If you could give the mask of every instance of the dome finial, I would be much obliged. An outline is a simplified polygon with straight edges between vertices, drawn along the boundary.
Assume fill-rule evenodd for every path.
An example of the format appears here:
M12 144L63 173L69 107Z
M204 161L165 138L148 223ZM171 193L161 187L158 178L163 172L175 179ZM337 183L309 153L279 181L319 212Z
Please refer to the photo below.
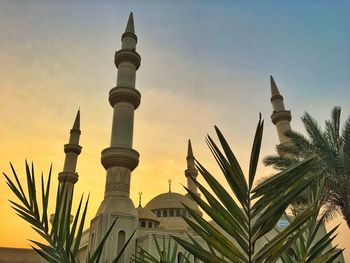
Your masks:
M139 194L139 207L142 207L141 203L142 199L142 195L143 193L141 191L137 194Z
M171 192L171 184L172 180L170 179L168 180L169 186L169 192Z

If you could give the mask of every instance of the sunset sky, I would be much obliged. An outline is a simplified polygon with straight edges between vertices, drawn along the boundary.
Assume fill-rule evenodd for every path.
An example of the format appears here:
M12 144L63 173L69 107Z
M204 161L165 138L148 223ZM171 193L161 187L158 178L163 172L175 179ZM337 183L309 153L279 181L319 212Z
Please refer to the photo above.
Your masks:
M342 106L342 122L350 115L350 1L219 1L145 1L28 1L0 0L0 171L10 175L10 160L24 180L24 160L33 161L39 176L42 170L46 176L52 162L54 185L57 185L56 174L62 170L64 158L63 145L68 142L69 132L77 110L81 108L81 144L83 149L78 161L79 180L76 185L76 195L91 193L87 227L102 201L105 181L105 171L100 163L100 151L109 146L113 112L108 102L108 92L116 84L116 69L114 65L114 52L120 48L120 38L124 30L129 13L133 11L138 39L137 50L142 57L141 66L137 73L136 87L142 94L141 104L135 113L134 147L140 154L140 164L132 175L131 196L136 205L139 191L143 192L143 206L155 195L168 191L168 180L172 179L172 190L183 193L184 176L187 141L190 137L196 158L223 180L204 142L206 134L214 135L213 125L217 125L225 134L244 169L246 170L259 111L266 121L261 157L275 153L275 146L278 142L276 130L270 120L271 113L269 75L273 76L284 98L286 108L292 111L292 129L304 132L299 117L306 111L316 118L322 127L334 106ZM36 238L26 223L22 222L11 209L8 202L13 197L1 176L0 181L0 246L27 247L30 239ZM336 243L343 247L350 243L350 232L343 222ZM259 178L272 174L273 170L260 164ZM345 253L350 263L350 245ZM343 221L339 219L330 225Z

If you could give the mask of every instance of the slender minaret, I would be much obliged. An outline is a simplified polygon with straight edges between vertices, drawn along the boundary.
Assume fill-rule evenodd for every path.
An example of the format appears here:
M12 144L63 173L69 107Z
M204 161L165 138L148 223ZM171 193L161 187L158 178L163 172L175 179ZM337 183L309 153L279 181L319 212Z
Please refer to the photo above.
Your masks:
M64 144L65 159L64 164L63 171L58 174L59 186L65 197L66 193L67 195L66 203L67 202L73 199L74 186L78 179L78 175L76 172L77 160L82 148L79 144L80 134L81 134L80 127L80 110L78 110L72 129L70 131L70 136L68 144ZM54 214L50 216L51 223L53 222ZM63 185L64 187L63 192L62 189Z
M188 143L187 158L186 156L187 164L187 168L185 171L185 175L187 178L187 188L198 195L199 196L200 195L197 190L197 186L196 185L191 178L197 179L198 171L195 167L195 159L193 154L192 145L191 147L191 142L189 139ZM190 197L189 193L185 195L188 197Z
M290 143L290 139L286 136L285 135L286 132L291 131L291 127L290 123L291 119L291 114L290 110L285 110L285 108L282 95L280 95L279 91L272 76L270 76L271 92L271 101L273 108L273 112L271 116L271 119L274 125L276 126L279 139L280 143L281 144L277 145L277 150L279 154L283 154L283 153L280 149L281 145L285 144Z
M91 222L89 241L89 247L90 251L94 251L115 219L118 218L118 222L115 225L105 245L103 253L101 258L101 262L111 262L122 248L127 240L138 226L138 216L134 205L130 197L130 182L131 172L137 167L139 160L139 153L132 148L134 116L134 111L139 107L141 95L135 88L135 82L136 72L140 65L141 57L136 51L137 36L135 34L133 16L131 12L127 24L126 29L121 38L122 48L115 53L115 64L118 70L116 87L112 88L109 94L109 101L114 110L110 146L102 151L101 156L101 162L106 171L106 181L104 198L95 217ZM135 251L135 237L129 244L124 253L123 257L119 262L128 262Z

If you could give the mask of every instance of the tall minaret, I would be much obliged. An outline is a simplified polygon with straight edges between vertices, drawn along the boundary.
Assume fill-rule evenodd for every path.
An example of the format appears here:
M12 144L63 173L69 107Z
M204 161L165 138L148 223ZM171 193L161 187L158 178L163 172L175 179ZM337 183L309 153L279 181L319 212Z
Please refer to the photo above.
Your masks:
M63 171L59 173L58 178L60 185L64 184L68 191L67 197L72 199L74 189L74 185L78 180L78 174L76 173L76 169L78 156L81 152L82 147L79 145L80 133L81 135L80 126L80 110L78 110L72 129L70 130L70 134L69 143L64 145L64 151L66 155L64 163Z
M187 164L187 168L185 171L185 175L187 178L187 188L198 195L199 196L200 195L197 190L197 186L196 185L191 178L197 179L198 171L195 167L195 159L193 153L191 142L189 139L188 143L187 158L186 156ZM187 197L190 197L189 194L186 194Z
M78 110L72 129L70 131L70 136L68 144L64 144L65 159L64 164L63 171L58 174L59 186L61 190L64 185L62 193L65 195L67 192L67 199L64 201L72 200L73 196L74 188L75 183L78 181L78 174L76 173L76 169L78 156L81 152L82 147L79 144L79 140L81 132L80 129L80 110ZM50 221L53 222L54 214L50 216Z
M141 57L136 51L137 36L135 34L133 17L132 12L129 17L125 31L121 38L122 45L121 49L115 53L115 64L118 70L116 87L112 88L109 94L109 101L114 110L110 146L102 151L101 156L101 162L106 171L106 181L104 198L95 217L91 222L89 241L89 247L90 251L94 251L112 223L117 217L118 220L108 238L101 258L101 262L111 262L112 260L121 249L138 225L138 215L133 203L129 196L131 172L137 167L139 160L139 153L132 148L134 116L134 112L140 104L141 95L135 88L135 82L136 72L140 65ZM129 244L120 262L128 262L130 257L135 253L135 237Z
M286 136L285 135L286 132L291 131L291 127L290 123L291 119L291 114L290 110L285 110L285 108L282 95L280 95L279 91L272 76L270 76L271 92L271 101L273 108L273 112L271 116L272 121L275 126L276 126L280 144L276 146L279 154L283 154L283 152L279 149L281 145L285 144L290 142L290 139Z

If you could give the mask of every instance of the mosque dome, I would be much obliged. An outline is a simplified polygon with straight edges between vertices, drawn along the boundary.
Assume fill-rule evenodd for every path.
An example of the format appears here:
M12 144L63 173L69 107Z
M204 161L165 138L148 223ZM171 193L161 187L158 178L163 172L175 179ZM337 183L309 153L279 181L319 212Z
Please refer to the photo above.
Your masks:
M154 213L147 209L140 206L136 208L140 220L149 220L159 222L159 221L155 215Z
M156 217L160 222L159 229L169 231L174 231L184 233L192 230L190 228L182 217L192 217L184 207L183 204L184 204L199 213L198 214L202 215L202 213L195 202L189 198L181 194L172 192L168 192L159 195L155 197L150 201L148 203L145 208L153 212Z
M160 222L156 217L154 214L154 213L147 209L142 207L140 204L136 209L139 217L139 228L142 229L147 229L145 228L151 229L155 229L159 227Z
M196 211L200 212L195 202L187 197L181 194L172 192L169 192L158 195L151 200L148 203L148 204L144 207L151 211L161 210L166 209L184 209L184 207L182 203Z

